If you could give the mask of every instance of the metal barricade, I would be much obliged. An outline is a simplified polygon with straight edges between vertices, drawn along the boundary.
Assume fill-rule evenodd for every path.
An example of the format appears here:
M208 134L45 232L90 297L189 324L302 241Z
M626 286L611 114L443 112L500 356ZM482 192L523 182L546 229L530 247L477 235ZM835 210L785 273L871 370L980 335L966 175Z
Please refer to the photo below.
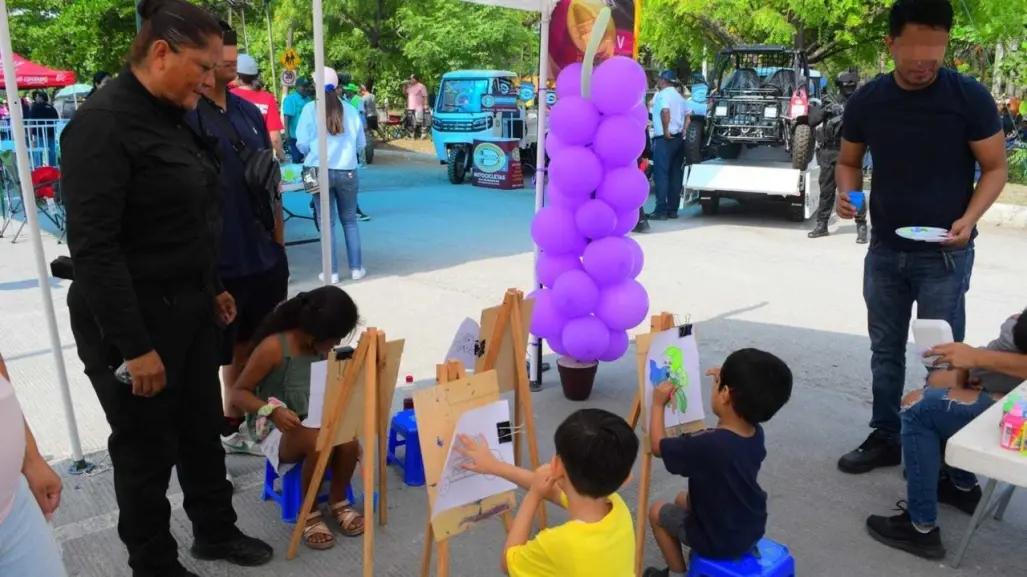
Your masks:
M45 166L59 167L60 151L59 145L60 134L68 123L66 119L49 120L27 119L25 123L26 137L32 170ZM0 150L13 150L15 149L10 117L0 119Z

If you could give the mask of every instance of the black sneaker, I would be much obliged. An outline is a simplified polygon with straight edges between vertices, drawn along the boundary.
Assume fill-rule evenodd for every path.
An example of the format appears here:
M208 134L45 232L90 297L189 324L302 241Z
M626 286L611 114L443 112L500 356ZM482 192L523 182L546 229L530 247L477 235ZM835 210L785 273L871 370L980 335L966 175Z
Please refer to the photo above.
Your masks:
M885 431L878 429L873 431L859 447L840 458L837 465L842 472L853 474L862 474L881 467L900 465L902 460L901 443L899 439Z
M866 525L871 537L887 546L901 550L926 559L937 560L944 558L946 552L941 541L939 528L935 527L927 533L922 533L914 527L909 515L905 508L905 502L899 501L895 509L902 512L898 515L890 517L873 515L867 518Z
M360 212L357 213L358 220L362 222L366 222L371 220L370 216L364 213Z
M667 220L667 216L662 213L658 213L654 212L646 215L646 220L652 220L663 221Z
M662 569L658 569L654 567L649 567L645 569L642 577L668 577L669 573L669 568Z
M631 232L636 233L641 233L648 232L651 227L647 219L643 219L638 222L632 230Z
M866 223L857 223L857 231L856 244L866 244L868 240L868 229Z
M672 219L678 219L679 215L678 211L672 211L667 213L667 218Z
M828 224L825 222L818 222L813 230L809 232L807 236L812 239L817 238L825 237L829 235Z
M139 570L133 571L133 577L200 577L199 575L186 569L176 562L176 567L156 572L149 570L144 572Z
M211 544L194 541L190 551L194 558L207 561L224 560L231 564L248 567L263 565L272 560L273 550L271 546L261 540L241 534L223 543Z
M967 514L973 515L982 497L982 491L979 485L975 485L970 491L960 490L947 476L939 480L937 496L938 502L944 504L954 507Z

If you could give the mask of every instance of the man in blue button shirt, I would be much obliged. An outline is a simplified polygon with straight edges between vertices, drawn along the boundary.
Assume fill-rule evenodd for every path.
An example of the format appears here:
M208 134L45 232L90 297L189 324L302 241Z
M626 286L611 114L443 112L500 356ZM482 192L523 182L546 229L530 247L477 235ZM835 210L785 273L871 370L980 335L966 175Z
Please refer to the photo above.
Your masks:
M269 233L257 218L254 193L250 190L245 177L245 165L233 147L231 138L222 128L218 115L229 123L242 143L252 151L269 149L273 146L262 115L256 106L229 91L228 84L235 79L238 54L234 30L225 31L223 60L215 71L215 86L188 118L191 125L201 133L217 140L221 155L220 161L222 233L219 249L218 268L221 281L235 303L236 317L227 321L222 341L221 359L226 421L221 437L226 451L262 454L245 433L239 431L244 415L229 403L228 393L246 362L249 341L262 321L287 295L289 272L282 234L282 218L280 204L274 233Z

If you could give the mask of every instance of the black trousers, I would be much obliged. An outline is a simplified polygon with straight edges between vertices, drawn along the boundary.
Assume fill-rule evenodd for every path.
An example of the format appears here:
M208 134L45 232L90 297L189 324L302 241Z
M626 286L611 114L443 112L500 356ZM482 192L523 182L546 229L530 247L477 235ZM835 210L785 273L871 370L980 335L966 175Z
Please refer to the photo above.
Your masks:
M184 508L192 524L194 540L205 543L220 543L240 535L232 502L232 485L226 478L225 455L218 436L223 421L218 353L220 334L214 317L213 290L196 288L179 291L158 290L158 294L138 294L141 311L155 348L166 370L167 384L161 393L149 399L132 395L130 386L116 380L113 371L123 362L117 350L103 338L81 290L73 282L68 295L71 323L79 355L112 429L108 444L113 468L115 491L120 513L117 532L129 551L129 563L135 577L161 576L178 566L178 546L170 531L171 508L166 495L173 466L176 470L184 495Z
M837 187L835 171L840 152L839 150L820 148L817 152L817 159L820 170L819 180L820 192L820 203L817 214L817 222L826 224L835 210L835 200ZM855 220L857 224L866 224L866 203L863 208L858 212Z

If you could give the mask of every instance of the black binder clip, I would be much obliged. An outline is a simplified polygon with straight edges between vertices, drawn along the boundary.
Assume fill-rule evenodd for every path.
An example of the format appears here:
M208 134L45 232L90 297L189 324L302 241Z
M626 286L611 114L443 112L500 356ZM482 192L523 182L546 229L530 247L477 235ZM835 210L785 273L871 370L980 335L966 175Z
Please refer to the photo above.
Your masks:
M512 442L513 438L513 430L510 421L497 423L497 432L499 443L502 444Z
M486 351L486 339L476 340L474 346L474 353L476 357L481 357L485 355Z
M693 335L693 324L686 324L678 327L678 332L679 338L684 338Z

